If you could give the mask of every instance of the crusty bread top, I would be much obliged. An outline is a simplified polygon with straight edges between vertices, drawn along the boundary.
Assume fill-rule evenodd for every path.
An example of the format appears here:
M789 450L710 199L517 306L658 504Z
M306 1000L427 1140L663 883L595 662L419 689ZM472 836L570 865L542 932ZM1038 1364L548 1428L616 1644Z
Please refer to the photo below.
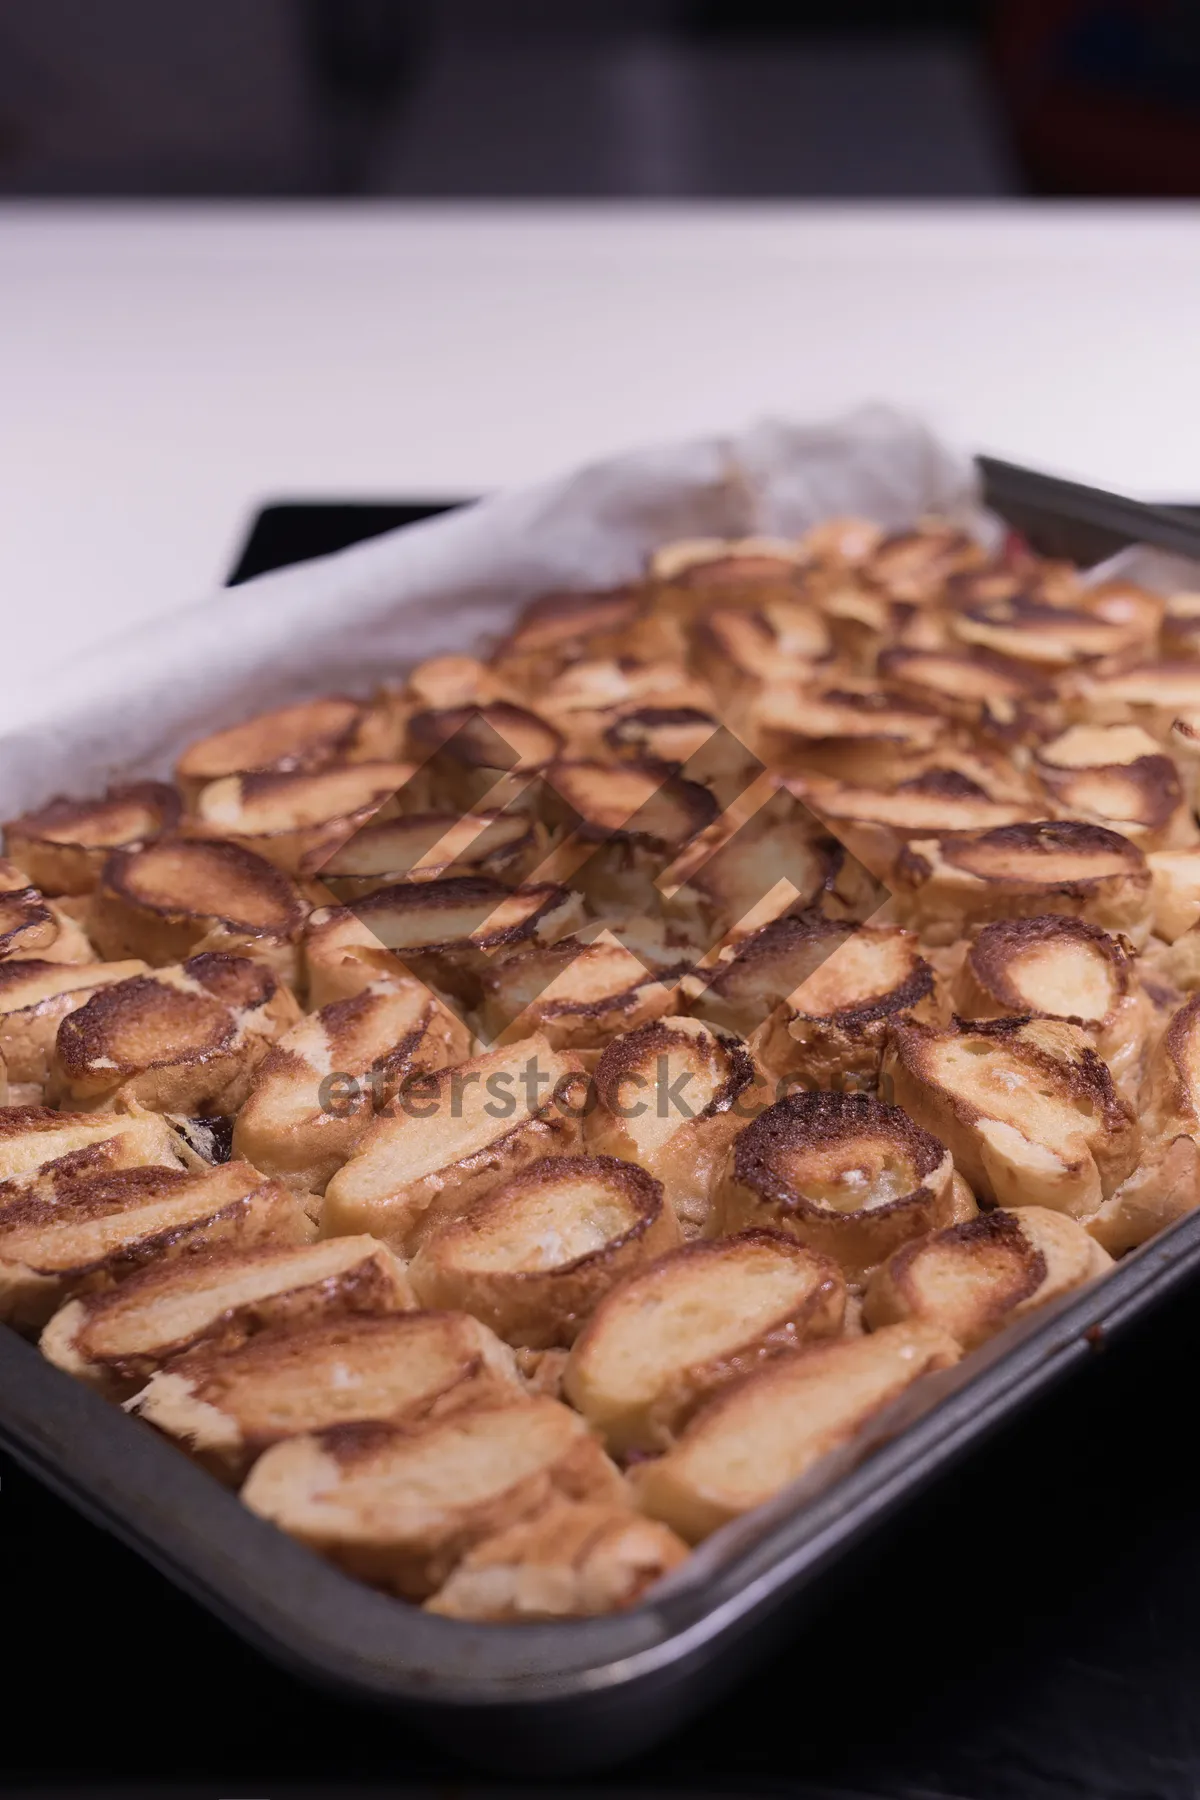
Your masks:
M866 1094L813 1092L789 1095L768 1108L739 1135L733 1151L733 1179L753 1193L787 1211L847 1214L907 1205L921 1188L946 1178L947 1155L943 1145L899 1108L887 1105Z
M50 907L38 889L29 887L0 890L0 958L15 956L35 956L49 949L58 937L59 926Z
M1114 877L1148 884L1149 876L1142 852L1124 836L1099 825L1070 819L1013 824L978 834L941 837L936 841L937 859L943 867L978 881L1022 889L1075 894ZM925 844L915 841L901 852L896 873L917 886L934 872Z
M166 1063L205 1058L234 1049L244 1034L264 1019L264 1011L279 990L271 972L250 958L206 951L176 968L166 968L100 988L87 1002L64 1019L57 1035L56 1060L72 1080L104 1072L116 1086L122 1075Z
M357 885L368 881L380 885L411 879L436 879L478 873L491 876L502 875L512 861L533 852L534 829L527 815L492 810L471 813L425 812L368 822L332 852L322 848L318 860L304 865L306 873L319 866L321 877L339 900L368 890Z
M102 797L79 801L60 796L4 825L7 843L18 837L22 842L31 841L101 850L156 837L178 824L182 805L176 789L164 783L148 781L110 788Z
M608 1043L598 1062L593 1076L596 1098L605 1111L626 1121L626 1128L643 1152L663 1143L685 1124L727 1113L757 1078L752 1058L741 1040L700 1020L684 1017L651 1022ZM658 1089L678 1090L681 1105L664 1103ZM650 1100L638 1098L648 1092Z
M412 763L366 761L322 770L264 771L224 776L205 786L195 804L196 818L215 832L227 831L236 836L270 837L275 834L313 828L366 816L402 791L415 772Z
M933 971L921 955L916 935L897 927L863 925L845 934L843 942L830 944L830 952L787 998L789 1007L801 1018L838 1020L852 1025L913 1008L929 996L933 987Z
M176 1140L167 1120L156 1115L76 1114L39 1107L10 1107L0 1109L0 1181L5 1182L26 1176L52 1163L62 1164L64 1174L151 1164L180 1165Z
M641 843L652 847L678 848L687 843L716 819L719 804L709 789L658 764L629 760L616 764L580 759L563 759L553 763L546 773L548 783L573 816L575 832L582 839Z
M1068 916L1049 914L994 922L984 927L968 951L966 961L970 977L980 993L991 999L997 1010L1103 1022L1131 987L1133 960L1129 945L1089 922Z
M718 729L718 721L713 714L693 706L646 705L625 710L604 731L604 744L618 756L635 761L652 761L677 770L689 763Z
M353 904L352 915L382 948L399 952L438 952L469 945L488 950L543 938L549 941L574 927L581 915L578 900L556 883L541 883L514 889L488 876L458 876L444 879L400 882L380 889ZM333 911L314 920L314 929L330 928L338 923L338 914Z
M110 986L146 972L146 965L137 959L113 963L64 964L31 959L0 964L0 1016L31 1010L59 997Z
M409 721L409 738L417 754L480 768L526 773L545 767L560 753L564 741L561 733L549 722L528 709L503 700L481 706L473 704L417 712Z
M631 623L643 602L643 595L634 587L623 587L605 591L557 592L538 597L523 608L512 631L502 644L498 654L501 660L508 654L553 650L568 654L578 652L590 637L624 627Z
M135 907L172 919L213 919L247 935L289 939L297 935L309 910L290 878L265 859L238 844L222 840L164 838L143 847L115 851L106 862L100 886Z
M352 747L367 710L360 702L335 695L303 702L264 714L193 743L180 758L175 772L182 781L196 783L251 770L284 770L319 767L332 762Z

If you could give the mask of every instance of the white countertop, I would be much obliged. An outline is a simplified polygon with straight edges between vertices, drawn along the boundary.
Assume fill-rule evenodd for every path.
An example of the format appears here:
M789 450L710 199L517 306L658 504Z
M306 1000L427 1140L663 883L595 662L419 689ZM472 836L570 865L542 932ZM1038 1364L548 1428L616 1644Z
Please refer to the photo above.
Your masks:
M767 411L823 417L870 398L914 407L951 440L1152 498L1200 496L1200 207L919 206L509 207L296 204L257 206L0 206L0 704L6 720L29 710L30 672L123 626L190 601L221 580L257 504L275 497L383 498L480 492L639 443L735 426Z

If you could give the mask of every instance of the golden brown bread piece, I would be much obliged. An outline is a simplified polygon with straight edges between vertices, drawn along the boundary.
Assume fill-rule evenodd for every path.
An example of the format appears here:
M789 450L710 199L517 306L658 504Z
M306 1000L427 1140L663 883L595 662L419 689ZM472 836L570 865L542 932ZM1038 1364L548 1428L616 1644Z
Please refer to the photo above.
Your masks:
M322 872L323 863L372 820L390 817L405 808L406 792L416 770L411 762L360 762L313 771L301 770L227 775L205 786L194 801L192 830L239 843L290 875Z
M661 1182L685 1236L697 1236L707 1225L713 1191L728 1147L742 1127L768 1104L768 1089L744 1042L720 1028L689 1017L661 1019L613 1040L603 1052L593 1073L590 1108L584 1121L584 1137L591 1151L639 1164Z
M837 1335L843 1326L846 1284L835 1262L774 1232L757 1230L721 1240L690 1243L624 1280L603 1299L571 1350L563 1376L563 1395L601 1432L614 1455L660 1450L670 1444L692 1414L718 1388L775 1357L792 1353L809 1340Z
M681 770L696 759L720 726L713 712L693 706L645 705L623 711L610 723L606 723L601 741L604 748L619 759L640 763L655 762L675 771Z
M258 1460L241 1494L247 1505L351 1572L409 1599L422 1600L438 1590L470 1548L561 1498L621 1504L625 1485L579 1416L552 1400L529 1398L507 1405L468 1409L414 1431L383 1424L348 1424L279 1443Z
M931 944L948 944L974 926L999 918L1055 913L1083 917L1109 931L1123 931L1138 947L1145 943L1151 922L1151 877L1144 855L1129 839L1103 827L1076 819L1010 825L982 833L910 841L897 859L892 878L898 916Z
M201 1172L154 1166L34 1182L23 1197L0 1205L0 1318L23 1329L40 1328L69 1297L109 1286L141 1267L168 1263L200 1246L229 1248L308 1242L314 1229L289 1193L244 1163L235 1162Z
M1136 957L1127 941L1081 919L1054 914L997 921L984 927L967 950L951 988L954 1008L965 1019L1030 1016L1065 1019L1084 1026L1111 1072L1119 1092L1132 1103L1137 1099L1154 1008L1138 979Z
M713 1225L717 1232L733 1232L757 1225L776 1229L834 1259L851 1281L859 1281L902 1242L972 1215L975 1203L955 1179L954 1163L944 1144L898 1109L861 1093L795 1093L775 1103L741 1133L729 1153L715 1197Z
M773 1078L800 1077L806 1085L825 1088L875 1087L886 1037L893 1019L929 1010L934 990L933 973L914 934L897 927L864 925L854 928L818 925L812 928L829 951L799 986L789 992L755 1034L750 1047L761 1065Z
M1107 617L1103 603L1072 607L1052 604L1020 594L977 602L955 613L950 624L957 640L1048 672L1069 669L1078 663L1145 649L1153 643L1162 604L1126 609L1110 606Z
M142 782L109 789L101 798L79 801L58 797L4 826L5 852L29 873L31 881L44 893L53 896L91 893L110 850L156 838L176 827L181 813L181 799L173 787L159 782Z
M471 1045L466 1026L417 981L378 982L350 999L335 1002L300 1020L271 1046L254 1074L250 1091L236 1118L233 1150L298 1192L319 1194L352 1152L375 1113L387 1110L400 1084L417 1073L464 1061Z
M246 1098L254 1073L273 1041L299 1018L297 1003L266 966L245 957L207 951L174 968L162 968L99 989L83 1006L69 1013L59 1026L49 1081L51 1099L80 1110L105 1109L136 1103L155 1111L233 1116Z
M938 650L899 647L882 650L877 661L878 674L896 691L935 706L948 717L995 734L1007 741L1024 736L1035 722L1054 715L1054 688L1027 665L981 650L965 650L960 647Z
M481 876L517 884L529 873L539 857L544 833L528 815L491 809L472 813L424 812L370 821L332 852L322 846L315 862L306 857L301 869L305 875L319 872L322 882L340 904L350 905L382 888L410 880L440 880L460 876Z
M844 845L871 870L886 873L909 840L938 834L989 831L999 827L1037 819L1045 808L1026 795L995 797L970 776L951 766L931 769L892 788L855 785L820 776L810 776L789 784L828 825Z
M1137 723L1159 739L1166 737L1174 718L1200 706L1200 665L1195 661L1152 660L1139 662L1128 668L1120 661L1114 669L1084 670L1072 676L1063 685L1069 716L1082 722L1099 725Z
M1138 725L1075 725L1040 747L1034 760L1038 776L1063 816L1093 822L1121 832L1145 851L1185 847L1197 842L1196 826L1174 761L1161 744Z
M614 763L577 759L556 761L547 771L548 805L553 821L568 835L550 864L558 878L580 887L592 913L649 912L658 899L653 883L671 861L717 819L718 800L709 788L662 765L630 761Z
M86 1003L99 990L145 972L146 964L136 960L114 963L59 964L31 959L0 964L0 1052L7 1065L10 1082L30 1084L42 1089L48 1079L58 1028L64 1017Z
M584 660L638 655L640 659L679 647L677 638L663 631L660 622L646 615L646 593L633 585L606 591L552 593L538 597L523 608L511 633L502 641L491 661L495 678L537 703L548 687L563 670Z
M953 1365L962 1353L948 1333L919 1322L891 1325L868 1335L837 1340L779 1360L721 1392L695 1416L677 1444L659 1458L639 1464L629 1476L639 1505L650 1515L668 1524L687 1542L696 1543L722 1525L770 1499L832 1452L849 1446L872 1418L922 1376Z
M416 712L407 723L407 753L422 767L413 788L433 807L462 813L482 807L523 810L536 807L542 789L538 777L563 750L564 738L556 726L528 708L501 699L481 706L475 703Z
M41 1336L42 1352L57 1366L116 1397L127 1397L170 1360L203 1344L233 1351L267 1327L345 1315L390 1313L410 1309L414 1300L401 1262L382 1244L368 1236L346 1236L333 1241L241 1251L200 1251L181 1260L149 1267L109 1290L73 1299L50 1319Z
M412 1427L466 1407L510 1402L524 1394L512 1351L479 1322L463 1313L419 1311L318 1321L264 1331L234 1350L204 1346L173 1361L127 1403L129 1409L181 1444L222 1479L240 1482L259 1455L284 1438L369 1419Z
M39 1171L54 1166L65 1176L153 1165L177 1168L183 1163L178 1136L166 1119L147 1113L95 1115L58 1111L39 1106L21 1107L0 1108L0 1183L24 1184Z
M818 676L817 664L829 660L833 646L829 625L815 606L796 600L768 600L756 609L715 607L696 619L689 632L689 665L708 685L725 720L737 719L742 706L769 682L789 681L806 685Z
M639 745L661 742L662 755L645 747L640 755L679 766L687 761L717 729L710 689L672 660L643 662L625 658L584 660L566 668L536 697L540 713L561 731L566 759L639 757Z
M913 1319L946 1330L966 1351L987 1340L1014 1320L1108 1270L1113 1260L1080 1224L1061 1213L1030 1205L1010 1212L998 1209L905 1245L876 1270L867 1287L863 1310L865 1323L872 1329Z
M482 983L496 952L526 944L551 943L573 931L584 919L581 899L555 883L545 882L512 889L488 877L472 876L433 880L414 880L379 889L348 908L323 909L312 916L304 945L311 996L320 1004L355 993L379 978L415 977L472 1006L478 1002Z
M475 1200L541 1157L569 1152L578 1146L586 1098L572 1091L579 1072L573 1059L554 1050L544 1037L536 1036L404 1084L387 1116L376 1117L326 1189L321 1216L322 1234L369 1230L411 1254L434 1226L465 1211Z
M678 1009L680 998L677 981L689 964L684 956L671 968L655 971L607 929L588 942L575 935L498 958L482 979L482 1001L477 1018L481 1036L490 1043L512 1043L540 1030L554 1046L583 1053L600 1051L612 1038Z
M931 705L888 690L877 681L850 676L826 677L823 682L803 687L782 682L764 686L747 711L745 726L750 744L767 766L789 776L817 774L864 785L879 786L918 772L934 759L939 745L949 741L952 730L943 715Z
M202 949L247 950L292 985L297 977L297 943L309 908L297 888L282 871L243 846L223 841L164 838L144 847L116 851L106 860L88 918L90 935L103 956L113 961L136 955L155 967L181 960Z
M1150 853L1147 859L1152 881L1152 921L1155 935L1171 944L1200 921L1200 850L1188 849Z
M10 861L0 859L0 964L31 959L59 963L75 964L96 961L95 952L80 925L66 910L50 901L33 883L27 872Z
M434 1230L419 1248L408 1273L421 1305L470 1312L511 1344L536 1349L570 1345L604 1294L626 1275L679 1243L679 1227L658 1183L640 1167L608 1157L544 1157L476 1201L468 1211Z
M951 1151L955 1164L980 1199L1009 1207L1040 1204L1086 1221L1137 1166L1143 1139L1132 1109L1118 1096L1109 1071L1083 1028L1061 1020L1004 1018L938 1030L913 1022L896 1024L884 1069L897 1101L926 1131L935 1132Z
M269 712L193 743L177 761L175 779L189 804L208 783L226 776L272 771L314 770L340 763L389 758L397 749L395 724L385 703L363 702L336 695L303 702Z
M470 1550L437 1593L425 1603L425 1610L449 1618L505 1623L602 1615L638 1604L652 1586L687 1557L687 1546L668 1528L624 1506L563 1500L487 1539Z
M807 912L799 916L786 914L723 945L716 957L705 957L679 984L693 1012L749 1040L780 1003L780 996L790 995L842 945L856 928L850 922L826 920Z

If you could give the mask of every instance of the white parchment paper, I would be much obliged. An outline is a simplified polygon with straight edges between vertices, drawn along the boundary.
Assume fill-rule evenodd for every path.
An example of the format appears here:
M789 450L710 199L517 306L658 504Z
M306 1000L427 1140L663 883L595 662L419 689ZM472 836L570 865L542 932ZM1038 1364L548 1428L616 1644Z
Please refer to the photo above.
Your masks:
M0 737L0 817L10 817L59 793L92 794L118 775L163 773L187 741L288 700L329 691L364 691L423 657L447 651L472 652L503 630L521 604L542 591L613 584L639 574L651 549L675 537L761 533L793 534L830 515L854 511L898 529L930 509L965 517L974 508L975 486L972 461L939 443L918 421L885 408L869 408L825 425L766 420L740 434L633 452L371 541L365 545L205 597L193 606L126 633L57 671L40 720Z

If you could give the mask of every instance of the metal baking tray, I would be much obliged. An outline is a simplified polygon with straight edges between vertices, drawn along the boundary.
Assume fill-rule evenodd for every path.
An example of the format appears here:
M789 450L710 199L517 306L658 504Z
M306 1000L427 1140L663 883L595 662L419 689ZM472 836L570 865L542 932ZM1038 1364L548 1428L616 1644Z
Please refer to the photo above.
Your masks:
M44 1361L34 1347L0 1326L0 1442L18 1462L87 1517L121 1539L249 1642L297 1675L349 1696L397 1708L443 1745L491 1768L578 1773L614 1764L664 1738L795 1628L829 1569L985 1437L1083 1364L1124 1327L1200 1276L1199 1212L1125 1258L1103 1282L1030 1319L967 1360L931 1409L878 1446L870 1457L800 1509L772 1506L745 1523L737 1544L720 1561L700 1551L695 1570L628 1614L596 1620L514 1627L474 1626L430 1617L346 1577L262 1521L165 1441ZM985 501L1041 549L1091 562L1130 541L1200 558L1200 526L1179 509L1146 506L981 457ZM396 522L391 510L338 507L311 541L313 555ZM257 533L246 547L239 574L264 566L272 552ZM267 513L271 533L287 522L283 505Z

